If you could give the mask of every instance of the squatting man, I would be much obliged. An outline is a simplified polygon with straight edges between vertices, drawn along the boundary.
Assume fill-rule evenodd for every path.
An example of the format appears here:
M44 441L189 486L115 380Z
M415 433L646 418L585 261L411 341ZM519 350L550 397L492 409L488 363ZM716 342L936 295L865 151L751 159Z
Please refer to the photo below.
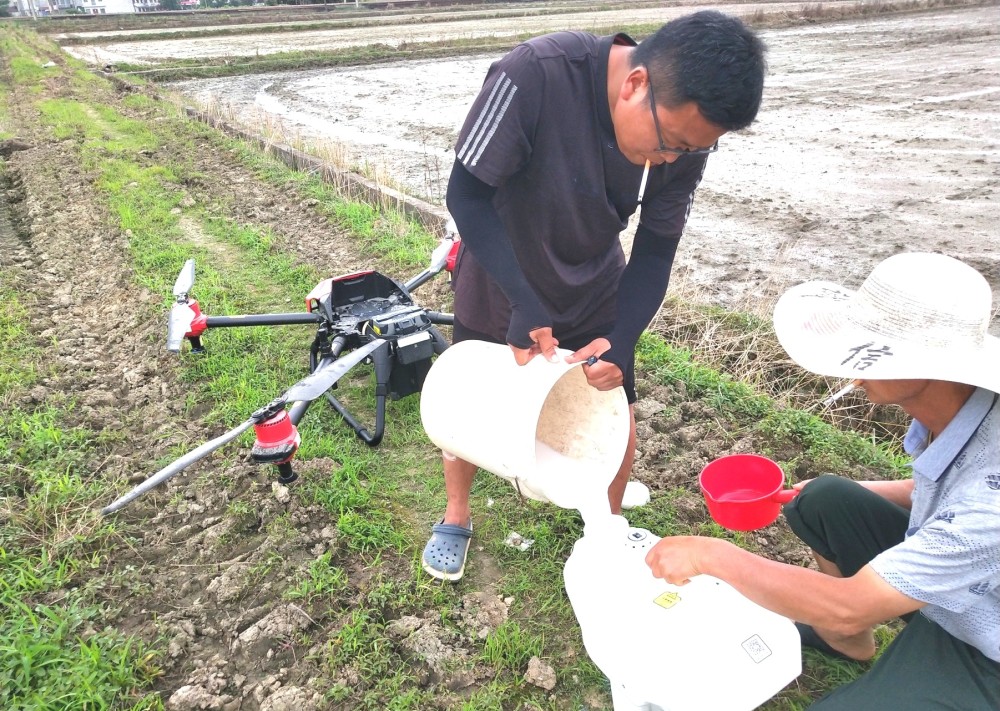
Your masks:
M902 446L912 458L912 478L889 481L860 481L828 475L796 484L801 493L784 510L791 529L811 548L819 571L767 560L716 537L665 537L647 553L646 561L656 576L681 586L695 575L708 574L728 582L749 599L796 622L804 643L828 654L865 662L876 654L873 626L900 616L907 624L865 675L825 696L810 708L825 711L931 710L994 711L1000 708L1000 380L1000 339L987 334L992 312L990 286L975 269L942 254L903 253L880 262L857 291L822 281L795 286L778 300L773 316L775 332L790 357L809 372L859 381L872 404L897 405L913 418Z

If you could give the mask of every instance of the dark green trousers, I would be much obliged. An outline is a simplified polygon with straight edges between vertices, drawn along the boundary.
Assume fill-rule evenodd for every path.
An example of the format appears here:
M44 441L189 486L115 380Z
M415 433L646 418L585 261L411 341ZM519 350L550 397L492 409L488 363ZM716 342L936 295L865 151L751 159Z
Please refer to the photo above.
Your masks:
M906 615L907 625L862 677L828 694L809 708L815 711L1000 711L1000 666L977 649L957 639L919 613ZM853 575L880 553L902 541L908 526L908 512L848 479L826 475L811 482L783 511L795 534L820 555L836 564L845 576Z

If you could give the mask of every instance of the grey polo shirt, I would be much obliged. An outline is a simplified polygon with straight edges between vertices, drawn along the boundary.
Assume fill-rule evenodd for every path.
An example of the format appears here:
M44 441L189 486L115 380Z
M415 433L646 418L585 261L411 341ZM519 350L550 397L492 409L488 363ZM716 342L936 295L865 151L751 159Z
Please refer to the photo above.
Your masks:
M904 441L904 449L915 459L912 463L914 486L909 525L904 541L876 557L871 564L876 573L904 595L928 603L920 612L957 638L981 650L987 657L1000 662L1000 408L997 394L981 388L976 390L938 438L928 445L928 429L914 419Z

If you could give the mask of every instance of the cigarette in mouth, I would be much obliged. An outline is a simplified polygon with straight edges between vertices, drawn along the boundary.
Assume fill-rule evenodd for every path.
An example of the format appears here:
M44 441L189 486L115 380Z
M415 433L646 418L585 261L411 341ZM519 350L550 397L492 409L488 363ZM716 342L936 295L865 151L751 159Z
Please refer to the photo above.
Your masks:
M852 391L861 384L861 380L859 379L853 381L845 386L822 401L821 405L824 407L828 407L844 396Z
M641 207L650 168L650 162L647 158L645 165L639 188L637 201L640 207Z

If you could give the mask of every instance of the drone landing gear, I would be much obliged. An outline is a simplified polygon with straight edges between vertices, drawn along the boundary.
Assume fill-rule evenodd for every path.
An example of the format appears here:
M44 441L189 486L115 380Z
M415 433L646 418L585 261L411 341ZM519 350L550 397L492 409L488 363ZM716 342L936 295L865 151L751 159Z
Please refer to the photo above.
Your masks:
M379 445L384 435L386 405L387 399L398 400L420 391L431 364L433 355L442 353L449 345L439 330L428 321L414 320L412 324L407 320L408 334L390 336L387 348L376 350L371 356L375 378L375 423L373 431L358 420L337 397L330 392L323 393L325 398L331 407L365 444L373 448ZM310 368L315 369L328 359L335 360L344 349L347 339L342 336L335 338L327 350L325 338L320 334L314 342L310 352Z
M331 406L352 429L363 442L370 447L375 447L381 442L384 433L386 398L389 393L389 382L393 367L393 355L389 353L387 349L381 349L373 355L376 383L375 393L376 399L376 416L374 433L372 433L352 415L340 401L329 392L325 393L325 398Z

